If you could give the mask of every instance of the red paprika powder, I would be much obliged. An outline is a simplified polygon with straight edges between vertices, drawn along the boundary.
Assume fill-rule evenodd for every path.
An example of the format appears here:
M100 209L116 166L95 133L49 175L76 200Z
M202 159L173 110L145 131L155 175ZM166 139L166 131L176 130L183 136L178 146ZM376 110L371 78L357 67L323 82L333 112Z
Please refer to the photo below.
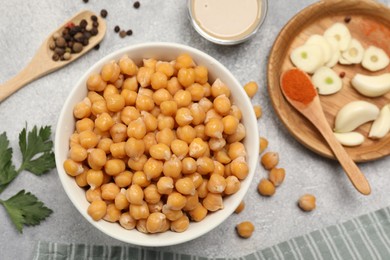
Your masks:
M312 84L311 80L308 75L304 72L296 68L294 68L287 71L282 74L281 83L282 89L285 95L290 99L301 103L306 104L310 103L317 94L313 84Z

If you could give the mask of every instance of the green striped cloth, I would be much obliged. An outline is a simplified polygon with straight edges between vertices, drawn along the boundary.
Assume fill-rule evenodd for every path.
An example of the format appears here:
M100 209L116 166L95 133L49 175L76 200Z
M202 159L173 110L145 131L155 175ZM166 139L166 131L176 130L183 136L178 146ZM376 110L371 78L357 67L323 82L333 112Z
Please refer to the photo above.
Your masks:
M310 260L317 259L359 259L363 260L372 259L390 259L390 208L386 208L367 214L366 214L351 220L319 230L314 231L308 234L291 239L268 248L263 249L239 258L226 258L227 259L254 260L277 259L286 259L290 260L299 259L306 259ZM155 251L147 248L124 246L110 246L75 244L62 244L51 242L38 242L35 258L35 260L53 259L92 259L100 260L131 259L150 260L154 259L165 260L200 260L219 259L224 260L225 258L211 258L194 256L183 254L159 251Z

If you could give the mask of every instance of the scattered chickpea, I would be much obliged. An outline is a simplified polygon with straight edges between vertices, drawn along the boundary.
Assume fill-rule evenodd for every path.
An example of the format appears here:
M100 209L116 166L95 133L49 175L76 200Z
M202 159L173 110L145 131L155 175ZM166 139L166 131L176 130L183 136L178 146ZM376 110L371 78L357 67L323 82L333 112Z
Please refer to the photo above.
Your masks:
M250 98L253 98L255 94L256 94L258 90L258 86L256 82L252 81L250 82L248 82L245 86L244 84L244 89L247 94Z
M264 178L262 179L261 179L259 184L258 187L258 192L263 196L271 196L275 194L275 188L274 184L270 181Z
M272 168L269 174L269 179L274 185L276 187L280 186L283 182L285 177L285 169L283 168Z
M266 152L261 158L261 162L262 164L265 169L270 170L275 167L278 163L279 161L279 157L278 153L274 152Z
M243 201L242 200L234 212L237 214L241 213L244 209L245 207L245 202Z
M315 209L316 207L316 199L314 195L309 194L305 194L299 198L298 205L303 211L311 211Z
M253 107L255 114L256 118L259 119L262 115L262 110L261 106L258 105L254 105Z
M262 154L264 150L268 147L268 140L266 138L262 137L260 137L259 144L259 153Z
M245 221L240 223L236 226L236 230L239 236L243 238L249 238L252 234L255 228L253 224L249 221Z

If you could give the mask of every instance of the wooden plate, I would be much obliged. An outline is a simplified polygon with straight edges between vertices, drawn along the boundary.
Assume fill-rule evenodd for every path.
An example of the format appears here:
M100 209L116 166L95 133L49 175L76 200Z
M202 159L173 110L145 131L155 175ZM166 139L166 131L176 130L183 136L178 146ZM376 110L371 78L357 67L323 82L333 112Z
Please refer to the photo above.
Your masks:
M289 57L291 50L301 45L313 34L322 34L326 29L336 22L345 23L351 31L352 37L358 39L366 49L370 44L384 49L390 57L390 10L383 5L372 0L323 0L312 5L303 10L290 20L279 34L271 51L268 66L268 89L271 100L278 116L293 136L306 147L323 156L334 159L332 152L313 125L308 121L285 100L281 91L279 80L282 72L293 67ZM341 107L353 100L365 100L375 104L380 108L384 105L390 103L390 93L378 98L368 98L361 95L352 88L350 82L352 77L357 73L376 75L390 71L390 65L385 69L376 73L371 73L358 65L337 65L333 69L338 73L345 72L342 91L329 96L320 96L321 103L328 122L333 129L335 117ZM374 160L390 154L390 133L383 138L379 140L366 139L362 145L355 147L345 147L348 153L354 161L359 162ZM357 131L367 136L372 123L368 123L359 127ZM346 17L352 18L349 22L345 22Z

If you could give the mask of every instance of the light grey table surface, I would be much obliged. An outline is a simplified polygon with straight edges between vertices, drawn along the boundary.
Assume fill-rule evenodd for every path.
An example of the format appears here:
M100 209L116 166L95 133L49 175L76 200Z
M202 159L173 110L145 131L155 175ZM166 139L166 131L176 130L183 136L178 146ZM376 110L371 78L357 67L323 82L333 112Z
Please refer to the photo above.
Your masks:
M83 8L98 12L105 7L109 13L107 18L108 32L98 51L92 51L70 65L30 84L0 104L0 133L6 132L14 150L14 163L19 166L21 159L18 147L18 134L27 122L29 126L51 125L55 135L57 119L64 102L75 83L88 68L101 58L115 50L132 44L153 41L177 42L197 48L211 55L223 63L243 84L253 79L259 83L260 90L252 102L263 106L263 116L258 124L261 137L265 136L270 141L269 150L280 152L280 166L286 169L286 181L272 198L260 197L256 189L258 182L267 173L259 166L253 183L245 198L246 210L238 215L233 215L211 232L197 239L177 246L165 247L159 250L213 257L241 256L285 240L389 205L390 189L390 157L359 165L372 185L372 195L365 197L356 192L337 163L314 154L295 141L276 116L270 102L266 87L266 64L270 49L279 31L292 16L314 1L310 0L291 1L279 0L270 0L266 21L254 38L240 46L224 47L215 45L201 38L194 30L187 19L186 4L184 0L141 0L141 8L137 10L132 7L133 0L90 0L88 5L79 0L75 1L0 0L0 82L4 82L17 73L25 66L46 36L69 17ZM38 241L42 240L66 243L81 243L119 245L125 244L107 236L94 228L85 220L68 199L61 185L55 169L40 178L24 171L0 196L4 200L24 188L33 193L55 212L39 226L24 228L23 234L19 234L11 223L4 209L0 207L0 259L31 259ZM297 200L303 193L314 193L318 201L318 208L310 213L302 213L295 204ZM255 224L256 230L251 238L246 240L238 238L233 227L242 220L250 220ZM134 35L122 39L112 30L116 24L133 29Z

